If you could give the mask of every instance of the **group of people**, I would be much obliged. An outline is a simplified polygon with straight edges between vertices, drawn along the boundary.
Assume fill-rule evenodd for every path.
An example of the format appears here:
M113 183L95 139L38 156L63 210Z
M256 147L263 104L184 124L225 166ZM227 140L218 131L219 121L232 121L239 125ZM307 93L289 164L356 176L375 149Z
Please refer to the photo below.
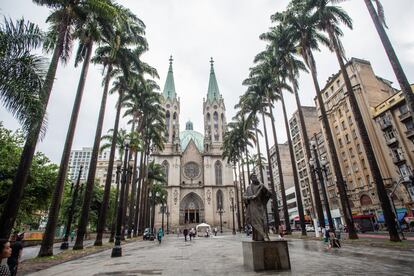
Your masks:
M185 241L187 241L187 237L189 237L190 242L194 237L195 239L196 234L196 230L193 228L189 229L185 228L183 231L183 235L185 239ZM181 231L178 227L177 231L178 235L178 237Z
M340 232L339 230L336 234L335 231L332 229L326 228L322 228L322 233L324 242L327 244L327 249L335 248L339 248L341 247L340 240Z
M13 276L17 274L17 272L20 256L21 258L23 247L22 241L25 234L20 234L14 233L12 240L12 245L9 240L5 239L0 239L0 257L1 261L0 266L0 276Z

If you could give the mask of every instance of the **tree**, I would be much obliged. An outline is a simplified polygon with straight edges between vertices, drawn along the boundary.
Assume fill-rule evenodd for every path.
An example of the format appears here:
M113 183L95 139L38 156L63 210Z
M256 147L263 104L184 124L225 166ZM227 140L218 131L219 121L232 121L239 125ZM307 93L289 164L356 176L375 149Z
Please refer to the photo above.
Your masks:
M139 65L139 59L130 47L136 45L140 45L143 47L148 47L145 38L143 37L145 26L141 21L125 9L121 13L121 20L116 25L115 33L103 38L103 42L101 46L96 49L96 56L91 60L95 63L102 64L106 69L106 73L103 91L93 147L87 180L85 197L82 208L82 214L79 221L79 227L75 244L73 248L75 250L83 249L83 242L88 220L89 209L92 195L98 155L100 139L101 137L107 97L109 88L109 83L112 76L112 70L119 67L123 72L126 78L128 78L131 64Z
M15 224L14 228L19 231L23 225L28 225L36 229L39 225L42 216L46 211L50 201L53 184L57 176L57 166L51 162L43 153L37 152L34 157L31 167L27 186L21 200L19 209L16 215ZM0 213L3 214L6 201L16 173L19 160L24 142L24 134L20 131L13 132L3 127L0 121Z
M371 17L375 26L387 55L400 86L407 104L408 109L414 121L414 94L411 86L407 78L396 54L392 44L384 28L384 27L388 28L385 21L385 15L383 7L380 0L368 0L364 0ZM372 3L372 1L376 2L377 12Z
M297 44L297 48L300 49L300 53L311 73L316 92L317 99L321 114L320 119L322 121L323 129L327 142L328 148L332 161L332 165L336 179L337 187L339 191L342 210L343 211L346 224L349 230L349 237L356 240L357 236L349 206L349 201L338 157L334 143L332 132L329 123L317 78L316 63L313 54L313 50L319 50L319 44L329 46L329 40L321 33L317 29L315 18L310 16L309 12L304 8L306 3L302 1L293 0L289 5L288 10L283 13L277 13L272 16L272 20L285 26L291 34L291 39Z
M391 241L400 241L394 215L391 206L378 163L361 113L353 87L344 62L344 51L340 39L343 34L339 25L341 21L347 27L352 29L352 20L348 15L341 7L332 5L332 0L309 0L309 9L313 12L312 16L316 17L317 25L319 29L327 33L329 37L331 45L331 50L335 51L348 94L350 106L353 113L358 130L367 158L370 170L377 188L378 195L381 203L384 214L384 218L388 229Z

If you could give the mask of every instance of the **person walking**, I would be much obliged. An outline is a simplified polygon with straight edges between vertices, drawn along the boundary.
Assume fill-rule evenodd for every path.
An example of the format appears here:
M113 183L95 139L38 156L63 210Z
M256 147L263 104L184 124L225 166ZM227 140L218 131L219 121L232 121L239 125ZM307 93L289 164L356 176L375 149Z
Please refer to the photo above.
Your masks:
M75 237L75 232L73 229L70 233L70 238L72 243Z
M184 234L185 241L187 241L188 230L186 227L183 231L183 236Z
M217 236L217 235L218 230L216 226L214 229L214 235Z
M24 237L24 233L19 234L21 235L16 234L15 237L15 241L12 246L12 251L11 255L7 260L7 264L8 264L11 275L13 276L17 275L17 273L19 261L21 257L23 249L23 246L22 241Z
M157 234L157 239L159 243L160 245L162 240L163 235L163 231L161 227L160 227Z
M11 273L8 265L7 264L7 258L9 258L11 256L12 250L10 246L10 242L6 239L0 239L0 276L11 276Z

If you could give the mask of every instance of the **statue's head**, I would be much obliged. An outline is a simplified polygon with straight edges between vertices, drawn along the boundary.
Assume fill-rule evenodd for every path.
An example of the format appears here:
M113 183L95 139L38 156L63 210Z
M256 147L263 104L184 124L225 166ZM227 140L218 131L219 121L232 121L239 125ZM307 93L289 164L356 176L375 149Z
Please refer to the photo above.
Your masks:
M261 183L259 181L256 174L254 173L253 172L250 176L250 181L251 179L252 184L257 185Z

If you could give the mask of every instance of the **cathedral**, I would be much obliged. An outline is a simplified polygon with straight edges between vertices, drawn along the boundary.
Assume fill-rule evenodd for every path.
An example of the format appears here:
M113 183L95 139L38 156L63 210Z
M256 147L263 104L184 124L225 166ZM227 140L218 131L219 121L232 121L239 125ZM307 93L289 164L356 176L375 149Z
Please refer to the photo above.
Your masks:
M220 94L213 66L213 58L210 62L210 73L207 94L202 103L204 123L204 135L194 130L192 121L188 121L185 125L185 130L180 131L180 100L175 88L172 61L170 57L169 68L162 96L165 110L166 129L165 134L167 140L164 150L155 152L151 155L153 160L164 167L167 180L167 188L168 194L166 207L168 211L164 216L164 229L168 220L170 230L186 225L194 225L202 222L219 227L221 216L223 228L232 228L232 199L236 202L232 171L232 166L222 159L222 148L223 138L226 128L226 122L225 107L222 95ZM161 206L156 206L155 227L161 227L162 211Z

